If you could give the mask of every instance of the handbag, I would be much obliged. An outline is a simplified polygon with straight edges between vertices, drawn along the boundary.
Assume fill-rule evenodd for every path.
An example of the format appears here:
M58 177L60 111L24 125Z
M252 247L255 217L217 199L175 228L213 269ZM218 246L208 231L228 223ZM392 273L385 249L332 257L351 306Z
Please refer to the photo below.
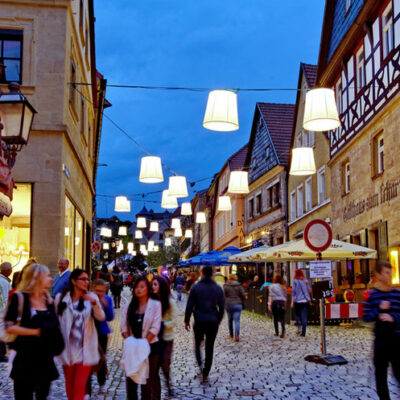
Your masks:
M20 326L21 321L23 312L24 300L24 295L20 292L15 292L17 296L18 300L18 311L17 318L14 324L9 321L4 321L8 311L8 307L3 309L0 314L0 341L7 343L11 343L14 342L18 335L6 333L6 330L10 327L14 325Z

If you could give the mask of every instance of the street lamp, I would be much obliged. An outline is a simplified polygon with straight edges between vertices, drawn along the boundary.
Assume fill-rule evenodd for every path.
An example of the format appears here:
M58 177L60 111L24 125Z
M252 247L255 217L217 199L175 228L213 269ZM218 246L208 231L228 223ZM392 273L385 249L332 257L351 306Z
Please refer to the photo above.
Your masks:
M17 152L21 150L23 146L27 144L29 138L29 134L32 126L34 115L36 111L26 98L26 97L22 95L18 84L14 83L8 84L9 93L4 93L0 90L0 136L5 145L2 145L3 154L9 167L12 168L15 164ZM2 67L0 67L0 76L2 73Z

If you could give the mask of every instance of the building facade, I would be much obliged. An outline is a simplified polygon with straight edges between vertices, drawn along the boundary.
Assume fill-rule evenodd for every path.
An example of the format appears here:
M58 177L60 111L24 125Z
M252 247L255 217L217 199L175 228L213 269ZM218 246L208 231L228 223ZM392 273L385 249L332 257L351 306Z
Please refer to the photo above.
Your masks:
M23 148L12 171L17 185L15 192L14 211L10 218L4 218L1 224L7 232L0 243L1 261L9 261L16 265L15 270L21 269L28 257L32 256L55 271L58 258L63 256L69 259L71 268L87 268L90 263L90 246L92 239L92 227L96 172L105 90L105 80L96 72L93 0L70 2L56 0L51 2L8 0L2 2L0 20L0 44L6 69L4 84L13 80L20 84L21 90L38 112L35 117L28 145ZM71 81L89 85L70 85Z

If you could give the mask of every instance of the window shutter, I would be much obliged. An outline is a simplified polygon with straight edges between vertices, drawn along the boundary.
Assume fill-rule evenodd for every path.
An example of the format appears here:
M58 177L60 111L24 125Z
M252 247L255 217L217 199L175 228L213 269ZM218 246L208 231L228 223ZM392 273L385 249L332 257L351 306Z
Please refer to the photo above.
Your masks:
M382 260L388 260L388 244L387 225L387 221L382 221L379 223L378 230L379 243L378 254L378 258Z

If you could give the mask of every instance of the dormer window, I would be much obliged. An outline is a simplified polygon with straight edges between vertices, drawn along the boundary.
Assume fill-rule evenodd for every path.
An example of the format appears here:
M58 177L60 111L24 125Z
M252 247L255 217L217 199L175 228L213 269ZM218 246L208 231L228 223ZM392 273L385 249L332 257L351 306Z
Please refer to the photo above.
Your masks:
M253 170L257 168L257 160L254 158L251 163L251 167Z
M352 4L352 0L346 0L346 14L350 8Z
M269 159L271 154L270 153L270 146L267 146L265 150L265 159L267 160Z

